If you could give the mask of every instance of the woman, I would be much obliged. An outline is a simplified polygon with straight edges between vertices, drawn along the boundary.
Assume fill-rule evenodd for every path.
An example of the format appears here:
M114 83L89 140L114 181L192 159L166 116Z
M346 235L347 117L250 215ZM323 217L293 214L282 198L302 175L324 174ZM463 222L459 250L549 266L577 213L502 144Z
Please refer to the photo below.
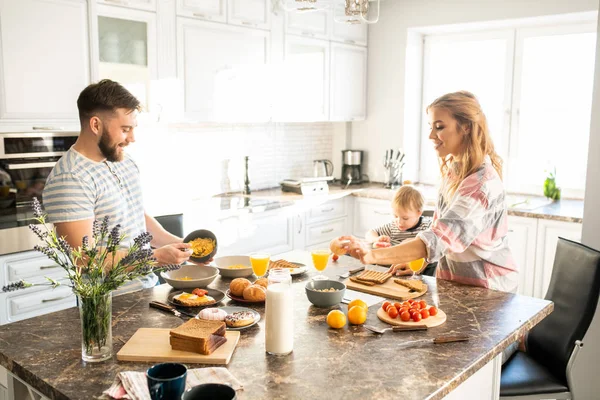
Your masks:
M465 91L443 95L427 107L430 129L429 137L439 157L442 180L438 196L437 206L430 229L420 232L415 239L388 248L374 249L364 248L357 238L346 236L336 240L349 240L343 247L353 256L368 264L394 264L388 272L399 273L409 261L425 258L428 263L439 261L436 274L437 278L509 292L517 292L518 274L507 241L507 211L502 180L502 161L495 151L488 129L486 118L475 95Z

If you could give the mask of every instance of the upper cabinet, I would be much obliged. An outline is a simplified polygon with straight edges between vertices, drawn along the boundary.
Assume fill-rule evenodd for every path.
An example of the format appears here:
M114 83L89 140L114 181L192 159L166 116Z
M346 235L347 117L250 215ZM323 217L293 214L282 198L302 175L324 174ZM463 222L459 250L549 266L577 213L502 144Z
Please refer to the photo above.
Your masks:
M229 0L227 11L228 18L227 19L229 24L245 26L264 29L270 29L271 21L271 0Z
M341 121L364 120L366 117L367 73L367 48L358 46L340 44L331 42L331 75L330 79L331 85L330 120L335 121Z
M263 122L270 120L270 103L272 99L268 83L270 76L268 72L270 40L270 33L266 31L232 26L183 18L179 18L177 39L178 45L178 77L184 84L184 107L186 119L194 121L227 122Z
M338 23L332 22L331 40L351 44L366 46L367 44L367 33L368 31L367 24L358 24Z
M144 10L152 11L156 11L156 0L97 0L97 3L101 4L112 5Z
M227 0L177 0L177 15L203 19L219 22L226 22L227 16L226 8L227 4Z
M333 21L330 12L322 11L317 11L315 12L303 13L285 12L285 33L290 34L299 35L329 40L330 36L330 32Z
M96 61L98 79L108 78L119 82L133 93L140 101L147 109L150 102L149 96L152 82L156 77L157 66L156 43L156 17L154 13L118 7L98 6L96 43L98 44Z
M81 90L90 83L87 2L83 0L0 0L0 120L31 120L34 126L36 120L62 120L77 121L78 115L76 101ZM48 129L57 129L48 125Z

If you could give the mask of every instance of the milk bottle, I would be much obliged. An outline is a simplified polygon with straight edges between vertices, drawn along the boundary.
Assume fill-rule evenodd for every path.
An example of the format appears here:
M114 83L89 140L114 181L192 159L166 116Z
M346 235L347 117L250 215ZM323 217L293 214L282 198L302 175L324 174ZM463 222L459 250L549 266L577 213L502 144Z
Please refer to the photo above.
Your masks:
M287 268L269 270L267 292L265 308L266 319L265 324L265 331L266 353L276 355L285 355L291 353L293 349L293 293L291 283L291 275Z

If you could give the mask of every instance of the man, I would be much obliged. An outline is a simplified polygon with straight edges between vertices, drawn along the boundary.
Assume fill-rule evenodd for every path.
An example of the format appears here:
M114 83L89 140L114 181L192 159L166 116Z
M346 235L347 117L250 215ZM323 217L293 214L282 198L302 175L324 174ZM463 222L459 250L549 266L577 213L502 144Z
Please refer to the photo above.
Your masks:
M169 233L152 217L146 214L143 207L142 194L138 167L125 151L125 147L135 141L134 131L137 125L136 117L141 108L140 103L131 93L117 82L106 79L84 88L77 101L81 130L76 142L57 163L48 177L43 193L43 203L50 222L54 223L58 236L64 236L72 247L80 246L84 236L92 237L93 221L109 216L109 226L120 224L125 237L125 245L139 234L148 231L153 237L154 256L160 264L180 264L188 259L192 253L189 244L182 243L182 239ZM156 285L158 278L154 273L138 281L138 287L150 287Z

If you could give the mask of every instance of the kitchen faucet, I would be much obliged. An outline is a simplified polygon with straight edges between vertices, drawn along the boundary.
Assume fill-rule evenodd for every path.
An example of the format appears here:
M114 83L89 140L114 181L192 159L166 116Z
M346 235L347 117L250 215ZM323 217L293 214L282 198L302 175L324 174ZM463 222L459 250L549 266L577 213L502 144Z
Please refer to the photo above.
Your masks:
M250 183L248 172L248 168L249 156L245 156L245 172L244 185L243 194L245 195L249 195L251 194Z

